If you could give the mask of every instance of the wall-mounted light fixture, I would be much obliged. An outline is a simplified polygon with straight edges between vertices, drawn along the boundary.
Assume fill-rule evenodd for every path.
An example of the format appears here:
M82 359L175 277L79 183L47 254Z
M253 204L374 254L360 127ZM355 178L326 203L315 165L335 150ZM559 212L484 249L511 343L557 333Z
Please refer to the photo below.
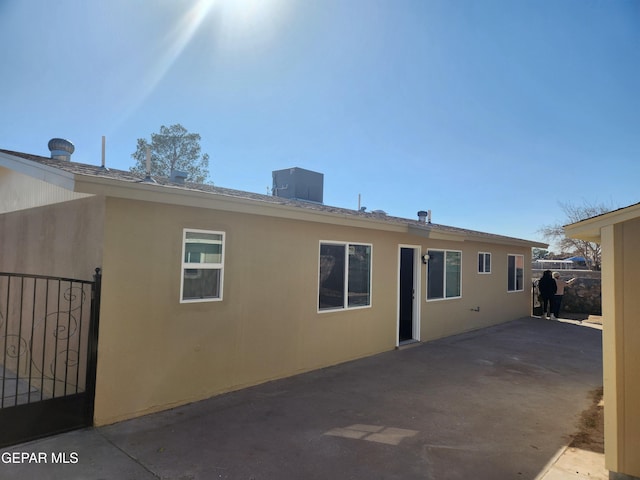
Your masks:
M422 262L425 264L429 263L428 262L430 257L429 254L424 254L422 257Z

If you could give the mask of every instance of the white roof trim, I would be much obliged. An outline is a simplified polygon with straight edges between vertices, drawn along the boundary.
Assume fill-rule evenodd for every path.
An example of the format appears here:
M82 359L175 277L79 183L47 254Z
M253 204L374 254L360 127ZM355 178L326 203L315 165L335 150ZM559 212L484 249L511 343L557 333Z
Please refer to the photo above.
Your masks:
M75 174L68 172L35 162L19 157L0 152L0 165L17 172L71 191L75 191Z
M600 243L601 229L607 226L616 224L635 219L640 217L640 203L619 209L571 224L564 226L565 234L570 237L593 242Z

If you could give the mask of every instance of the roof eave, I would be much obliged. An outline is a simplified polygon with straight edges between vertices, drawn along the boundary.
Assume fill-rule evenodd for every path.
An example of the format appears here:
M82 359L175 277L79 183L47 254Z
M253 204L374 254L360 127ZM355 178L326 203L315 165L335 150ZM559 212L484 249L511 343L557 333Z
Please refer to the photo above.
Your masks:
M471 241L534 248L547 248L548 244L509 237L493 236L488 237L479 232L454 232L416 225L408 222L391 223L383 217L379 219L371 216L363 216L303 208L293 205L266 202L250 198L246 198L142 182L127 182L101 177L76 174L75 192L138 200L204 208L219 209L240 213L262 215L322 223L405 233L435 240L458 241Z
M444 231L432 228L428 225L422 226L421 225L409 224L408 229L409 233L422 237L437 240L457 241L461 242L466 241L473 241L487 243L516 246L531 248L547 248L549 244L510 237L495 236L493 235L489 237L480 232L467 231L463 232L458 232Z
M76 187L75 182L76 176L72 173L23 158L11 155L0 151L0 165L14 171L28 176L57 186L74 192Z
M76 192L120 198L203 208L223 210L233 212L268 216L355 227L372 228L379 230L402 232L406 230L406 225L390 223L368 217L364 218L333 212L301 208L293 205L266 202L250 198L245 198L208 192L142 182L127 182L101 177L77 174L76 179Z
M571 224L563 227L565 232L566 237L573 238L589 242L600 243L601 239L600 232L600 228L592 225L585 225Z
M421 237L436 240L460 241L464 241L468 239L468 236L460 233L454 232L450 232L442 231L432 228L428 226L421 226L409 224L408 227L408 233Z
M74 192L79 193L145 201L224 210L235 212L269 216L396 232L407 233L429 239L461 242L472 241L526 247L547 248L548 244L509 237L505 237L464 230L460 231L434 228L429 225L417 225L409 221L390 222L386 217L377 218L372 216L302 208L295 205L268 202L260 199L239 197L213 192L194 190L152 183L125 181L118 179L80 173L74 173L0 151L0 165L15 171Z
M566 236L596 243L601 242L601 229L608 226L639 218L640 218L640 203L623 208L574 223L563 226Z

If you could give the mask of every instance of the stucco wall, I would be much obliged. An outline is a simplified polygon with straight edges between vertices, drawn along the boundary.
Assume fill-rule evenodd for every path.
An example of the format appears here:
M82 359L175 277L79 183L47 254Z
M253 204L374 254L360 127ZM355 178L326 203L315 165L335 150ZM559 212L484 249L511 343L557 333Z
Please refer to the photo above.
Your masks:
M447 242L426 240L423 246L424 251L430 248L436 249L445 248L453 250L462 250L462 298L453 299L426 301L426 284L424 280L426 275L426 266L422 267L423 290L422 295L423 302L421 332L423 341L430 340L488 326L529 315L531 310L530 280L531 276L530 261L530 249L491 244L468 242ZM507 263L509 254L517 254L524 255L524 290L519 292L507 292ZM478 251L491 253L492 268L489 274L478 274Z
M372 242L372 237L359 229L342 229L332 232L315 224L209 210L110 199L108 203L103 280L102 317L99 348L96 423L106 423L241 387L394 348L395 294L383 295L387 280L375 271L385 271L396 256L395 248L373 245L373 307L368 309L317 314L317 283L319 239L361 242ZM226 235L223 301L179 304L183 228L224 231Z
M15 273L23 273L92 280L95 268L101 266L104 210L104 199L99 197L89 197L77 200L8 213L0 214L0 271Z
M111 199L107 199L101 320L99 343L95 423L104 424L208 397L223 392L389 350L396 346L398 307L398 244L420 245L423 250L449 245L403 234L195 208ZM525 269L530 263L527 250L458 242L454 249L463 249L463 299L425 303L425 265L421 265L421 328L423 341L528 315L530 291L507 294L506 253L525 253ZM317 313L319 240L372 243L372 300L370 308ZM183 227L226 232L223 300L215 302L179 303ZM477 250L493 252L494 273L477 279ZM525 271L525 286L529 286L529 271Z

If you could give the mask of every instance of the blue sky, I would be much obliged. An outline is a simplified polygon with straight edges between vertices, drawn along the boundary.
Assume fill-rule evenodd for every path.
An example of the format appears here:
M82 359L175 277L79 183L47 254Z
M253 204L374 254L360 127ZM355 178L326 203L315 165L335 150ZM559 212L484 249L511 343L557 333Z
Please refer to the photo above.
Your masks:
M81 0L0 0L0 90L3 99L0 120L0 147L48 156L47 141L53 137L69 138L75 145L74 161L100 165L101 137L107 136L107 166L127 170L132 164L137 138L147 138L161 126L178 123L202 136L202 150L210 155L211 181L220 186L264 193L271 184L271 171L296 166L324 173L325 204L357 209L359 193L368 210L381 209L392 215L415 218L417 210L432 209L433 222L535 240L540 226L564 220L559 202L604 203L617 207L640 202L640 1L534 0L111 0L104 2Z

